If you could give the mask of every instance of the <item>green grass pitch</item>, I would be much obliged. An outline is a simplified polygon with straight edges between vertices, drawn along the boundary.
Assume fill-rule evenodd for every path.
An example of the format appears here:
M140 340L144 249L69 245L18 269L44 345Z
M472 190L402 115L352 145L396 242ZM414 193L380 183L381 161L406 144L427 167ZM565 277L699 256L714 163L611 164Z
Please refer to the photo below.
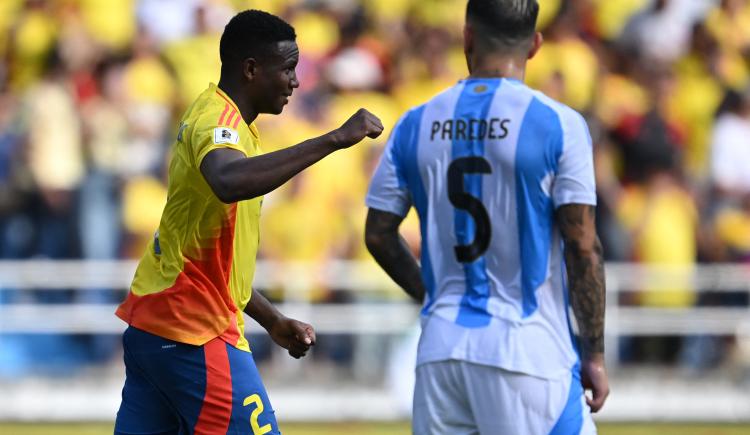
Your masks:
M600 435L745 435L750 434L750 424L680 424L658 423L628 424L602 423L598 425ZM281 424L283 435L348 435L352 434L363 435L410 435L409 423L299 423ZM99 435L112 434L112 424L102 423L61 424L5 423L0 423L0 434L7 435Z

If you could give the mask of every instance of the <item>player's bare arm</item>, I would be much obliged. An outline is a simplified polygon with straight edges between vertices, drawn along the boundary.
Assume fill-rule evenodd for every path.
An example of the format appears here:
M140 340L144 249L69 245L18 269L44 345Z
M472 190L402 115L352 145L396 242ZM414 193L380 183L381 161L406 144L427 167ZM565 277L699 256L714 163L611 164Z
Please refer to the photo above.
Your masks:
M267 330L272 339L280 346L288 350L290 355L295 358L300 358L304 356L311 346L315 345L316 339L315 331L312 326L306 323L293 319L287 317L282 314L258 291L254 291L245 309L245 313L257 321L263 328Z
M605 283L602 247L595 230L595 207L588 205L571 204L562 206L557 211L556 219L565 243L565 256L570 292L571 305L578 325L582 356L582 381L585 388L592 390L592 399L586 399L593 412L597 412L602 406L609 392L608 381L604 365L604 327L605 305Z
M229 148L216 149L207 154L201 165L201 171L214 192L222 202L230 203L262 196L276 189L301 171L337 150L350 147L367 137L376 138L383 132L383 125L377 117L365 109L360 109L339 128L319 137L307 140L297 145L274 152L249 158L240 152Z
M367 217L365 231L365 240L367 248L376 261L397 284L401 287L415 300L420 303L424 300L425 288L422 280L420 267L405 241L398 231L399 226L404 218L391 213L370 208Z

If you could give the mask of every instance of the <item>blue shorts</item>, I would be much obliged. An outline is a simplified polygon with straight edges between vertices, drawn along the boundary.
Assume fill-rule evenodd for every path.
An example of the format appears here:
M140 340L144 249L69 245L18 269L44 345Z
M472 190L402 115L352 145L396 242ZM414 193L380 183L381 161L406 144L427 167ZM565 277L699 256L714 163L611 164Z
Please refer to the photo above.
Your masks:
M165 339L129 326L123 336L124 358L126 370L126 379L122 394L122 400L115 424L115 434L254 434L280 434L275 416L251 353L237 349L218 338L212 340L202 346L194 346Z

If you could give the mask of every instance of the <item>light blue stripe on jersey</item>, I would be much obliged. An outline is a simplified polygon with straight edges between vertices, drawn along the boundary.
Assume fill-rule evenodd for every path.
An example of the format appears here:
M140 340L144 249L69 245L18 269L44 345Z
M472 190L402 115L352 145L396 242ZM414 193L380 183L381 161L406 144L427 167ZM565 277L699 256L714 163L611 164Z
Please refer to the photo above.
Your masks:
M490 294L490 281L487 274L485 257L481 256L473 262L463 264L467 289L461 301L456 323L466 327L480 327L488 325L492 318L487 309L487 305ZM471 79L464 82L464 88L457 101L453 120L461 119L466 120L485 120L497 90L500 86L502 80L496 79ZM474 240L476 225L470 214L464 210L454 209L454 226L457 242L461 245L468 245ZM452 143L452 159L470 156L484 156L484 139L458 139L455 134ZM464 180L464 187L466 192L477 199L482 200L482 174L466 174Z
M550 435L575 435L580 434L583 424L583 412L582 397L584 393L580 376L580 365L576 364L572 369L571 384L569 390L569 394L566 405L556 423L550 432Z
M521 126L517 146L515 164L517 215L520 249L522 296L522 309L523 317L528 317L536 311L538 304L535 291L546 279L552 234L552 219L554 207L551 197L542 188L544 178L556 174L559 159L562 152L562 130L560 118L555 111L535 97L530 103Z
M413 202L419 216L422 239L421 244L421 269L423 281L427 291L426 300L422 312L427 313L434 300L435 280L429 252L428 241L430 236L428 229L428 209L426 192L420 175L418 158L419 142L419 132L425 106L423 105L409 112L394 132L394 162L398 168L396 172L400 185L408 188L412 197Z

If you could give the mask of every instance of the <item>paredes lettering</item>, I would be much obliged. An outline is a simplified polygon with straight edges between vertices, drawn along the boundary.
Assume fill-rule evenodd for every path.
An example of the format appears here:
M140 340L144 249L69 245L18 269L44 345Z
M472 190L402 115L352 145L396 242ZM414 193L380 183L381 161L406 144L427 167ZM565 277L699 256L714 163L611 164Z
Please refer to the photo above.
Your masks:
M503 139L509 135L508 125L511 121L510 119L492 118L490 119L450 119L442 121L435 121L432 123L430 139L433 141L437 139L442 140L472 140Z

